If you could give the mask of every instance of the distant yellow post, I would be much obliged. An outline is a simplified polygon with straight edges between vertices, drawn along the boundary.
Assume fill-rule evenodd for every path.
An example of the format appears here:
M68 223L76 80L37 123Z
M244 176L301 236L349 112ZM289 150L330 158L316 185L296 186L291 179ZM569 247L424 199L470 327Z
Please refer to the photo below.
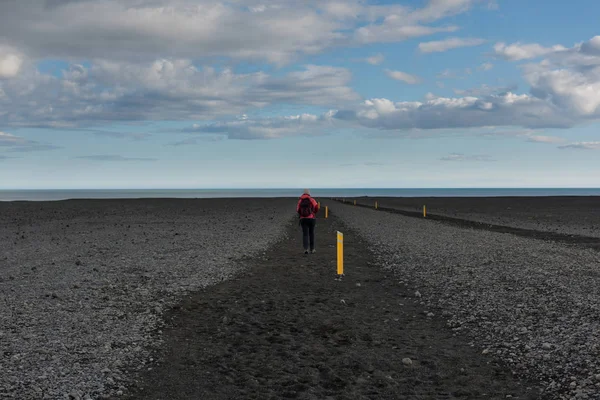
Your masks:
M378 203L379 202L375 201L375 207L376 211L378 208Z
M337 234L337 274L339 275L343 275L343 270L344 266L343 259L343 235L342 233L338 231Z
M423 208L423 216L426 217L426 205L424 205Z
M325 217L327 220L328 216L328 206L325 206Z
M356 200L354 200L354 204L356 207Z

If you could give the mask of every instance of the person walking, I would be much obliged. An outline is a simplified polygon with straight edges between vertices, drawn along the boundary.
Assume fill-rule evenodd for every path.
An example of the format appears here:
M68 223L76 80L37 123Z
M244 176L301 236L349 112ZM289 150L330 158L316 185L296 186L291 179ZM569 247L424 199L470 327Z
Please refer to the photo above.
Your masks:
M309 190L305 189L298 202L297 207L297 212L299 216L303 234L303 245L305 254L309 254L309 245L310 247L310 253L316 253L315 244L315 237L316 215L319 210L319 204L312 198Z

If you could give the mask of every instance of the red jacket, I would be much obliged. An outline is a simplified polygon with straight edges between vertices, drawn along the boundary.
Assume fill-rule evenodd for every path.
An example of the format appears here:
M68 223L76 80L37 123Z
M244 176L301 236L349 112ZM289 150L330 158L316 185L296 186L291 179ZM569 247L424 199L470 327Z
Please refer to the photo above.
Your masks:
M299 217L302 218L316 218L316 212L317 214L319 210L319 206L318 204L311 196L307 194L303 194L300 198L297 204L297 213L299 213L300 209L300 204L303 199L308 198L310 199L313 207L313 213L312 213L307 217Z

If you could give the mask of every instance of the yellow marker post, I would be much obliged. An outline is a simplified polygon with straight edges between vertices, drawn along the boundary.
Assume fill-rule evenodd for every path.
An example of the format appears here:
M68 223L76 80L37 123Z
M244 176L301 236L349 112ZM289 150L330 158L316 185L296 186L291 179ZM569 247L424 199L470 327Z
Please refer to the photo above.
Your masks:
M379 202L375 201L375 207L376 211L378 208L378 203Z
M426 207L424 204L423 209L423 217L426 217Z
M337 274L339 275L343 275L343 270L344 266L343 259L343 235L342 233L338 231L337 234Z
M356 200L354 200L354 206L356 206Z
M325 206L325 219L329 218L328 217L328 206Z

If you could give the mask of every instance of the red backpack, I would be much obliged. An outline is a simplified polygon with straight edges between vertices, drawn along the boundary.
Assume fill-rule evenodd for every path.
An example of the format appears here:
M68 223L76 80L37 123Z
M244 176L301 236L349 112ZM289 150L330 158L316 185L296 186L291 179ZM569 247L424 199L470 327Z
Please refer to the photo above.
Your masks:
M299 209L299 213L300 217L308 218L312 213L313 215L313 205L311 199L308 197L306 197L301 200Z

